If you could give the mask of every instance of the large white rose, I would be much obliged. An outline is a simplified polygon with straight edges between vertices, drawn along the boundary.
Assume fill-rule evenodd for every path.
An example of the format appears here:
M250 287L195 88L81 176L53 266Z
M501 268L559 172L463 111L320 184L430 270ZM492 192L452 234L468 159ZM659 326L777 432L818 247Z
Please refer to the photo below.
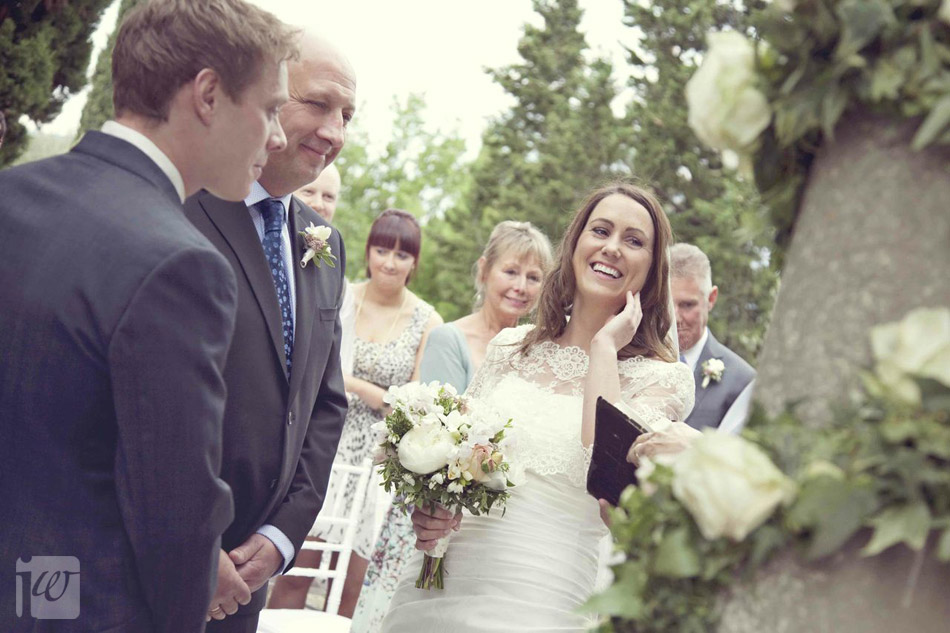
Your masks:
M769 124L772 114L765 96L758 90L754 48L750 41L742 34L732 31L709 33L707 37L708 47L701 66L686 85L689 124L701 141L711 148L724 152L724 159L738 154L740 163L745 163L754 151L759 135Z
M703 436L692 443L673 463L673 493L694 517L704 537L711 540L725 536L735 541L741 541L772 514L779 503L788 504L796 494L795 484L779 470L759 448L740 437L706 430Z
M919 401L920 391L910 377L916 376L934 379L950 387L950 311L946 308L920 308L907 314L903 320L877 326L871 329L871 346L876 365L876 373L881 382L899 396L911 402Z
M428 474L436 471L447 465L455 446L452 436L442 425L424 425L414 427L405 434L399 444L397 451L400 463L409 471L419 474Z

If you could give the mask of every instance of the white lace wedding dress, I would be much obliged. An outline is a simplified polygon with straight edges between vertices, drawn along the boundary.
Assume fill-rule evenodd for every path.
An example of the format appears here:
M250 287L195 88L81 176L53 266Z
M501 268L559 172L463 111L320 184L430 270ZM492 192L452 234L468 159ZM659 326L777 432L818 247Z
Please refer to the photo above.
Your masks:
M489 400L505 417L511 417L518 446L516 456L526 470L525 482L513 489L504 515L495 509L487 516L464 515L461 530L453 535L445 559L445 589L423 591L413 586L421 566L421 553L417 551L398 587L382 630L395 633L584 631L592 621L574 611L591 595L597 573L598 543L607 531L599 516L598 502L584 490L591 451L581 443L582 393L589 358L581 349L548 342L536 346L525 356L518 355L518 345L532 325L502 331L490 344L485 360L467 393L471 397ZM648 421L657 419L684 420L692 406L694 390L692 377L686 364L635 358L619 362L623 400Z

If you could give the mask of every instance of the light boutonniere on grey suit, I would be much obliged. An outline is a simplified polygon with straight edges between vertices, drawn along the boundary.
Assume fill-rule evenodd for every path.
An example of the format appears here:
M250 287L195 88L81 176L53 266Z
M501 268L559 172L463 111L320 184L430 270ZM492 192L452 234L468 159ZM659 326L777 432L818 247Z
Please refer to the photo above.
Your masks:
M332 233L332 228L328 226L316 226L312 221L309 226L299 233L303 240L307 248L300 262L300 267L305 268L308 262L312 259L317 267L321 267L321 263L325 263L330 267L335 267L333 260L337 259L332 253L328 240Z
M711 381L717 383L722 381L725 368L723 361L717 358L711 358L703 362L701 366L703 378L701 387L706 389Z

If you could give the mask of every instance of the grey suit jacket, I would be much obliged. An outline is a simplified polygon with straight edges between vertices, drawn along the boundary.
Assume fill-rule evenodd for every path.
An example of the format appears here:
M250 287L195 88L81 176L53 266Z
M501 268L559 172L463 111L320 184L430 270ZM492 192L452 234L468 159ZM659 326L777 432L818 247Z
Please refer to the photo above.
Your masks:
M0 565L4 581L0 590L0 631L202 632L214 582L219 538L233 515L229 491L219 476L225 390L222 371L233 330L237 289L230 265L186 219L172 183L146 155L125 141L92 131L68 154L0 172L0 429ZM40 571L16 576L23 593L22 617L15 617L14 563L37 556L70 556L79 559L79 618L66 620L33 619L29 614L40 598L28 591Z
M322 504L347 407L342 378L340 355L341 328L338 315L343 294L345 251L338 232L334 229L329 240L337 265L317 267L312 261L304 269L298 265L305 249L299 233L309 224L326 225L322 217L293 197L289 215L296 290L295 334L292 373L287 377L277 296L263 249L246 204L223 201L204 191L186 200L186 215L227 259L237 278L238 310L234 342L229 353L225 372L228 394L224 424L223 477L233 490L236 517L223 536L223 546L227 551L241 544L263 524L272 524L288 536L298 552ZM240 612L253 613L263 608L266 590L264 586Z
M686 422L691 426L698 429L709 427L718 428L728 410L739 395L755 377L756 372L746 361L718 341L710 332L694 371L695 387L695 403L692 411ZM721 382L710 381L703 389L702 363L711 358L721 359L725 366Z

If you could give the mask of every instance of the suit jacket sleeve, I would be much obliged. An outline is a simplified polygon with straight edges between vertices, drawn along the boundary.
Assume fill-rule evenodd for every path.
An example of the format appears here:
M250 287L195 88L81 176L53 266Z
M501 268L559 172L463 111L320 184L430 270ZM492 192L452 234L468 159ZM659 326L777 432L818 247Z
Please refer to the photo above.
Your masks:
M347 404L341 368L341 349L342 331L339 312L335 320L332 340L326 367L318 390L294 476L287 494L266 522L281 530L293 543L295 553L299 551L323 503L333 461L347 411ZM345 250L341 239L338 246L341 296L337 300L337 306L341 303L343 290ZM293 566L293 561L284 571Z
M237 292L233 272L223 257L209 250L191 249L172 255L156 267L141 284L120 319L109 344L109 360L118 430L115 474L119 503L136 562L139 580L157 632L179 633L204 630L205 616L214 586L220 536L234 516L229 487L219 478L225 389L222 371L233 332Z

